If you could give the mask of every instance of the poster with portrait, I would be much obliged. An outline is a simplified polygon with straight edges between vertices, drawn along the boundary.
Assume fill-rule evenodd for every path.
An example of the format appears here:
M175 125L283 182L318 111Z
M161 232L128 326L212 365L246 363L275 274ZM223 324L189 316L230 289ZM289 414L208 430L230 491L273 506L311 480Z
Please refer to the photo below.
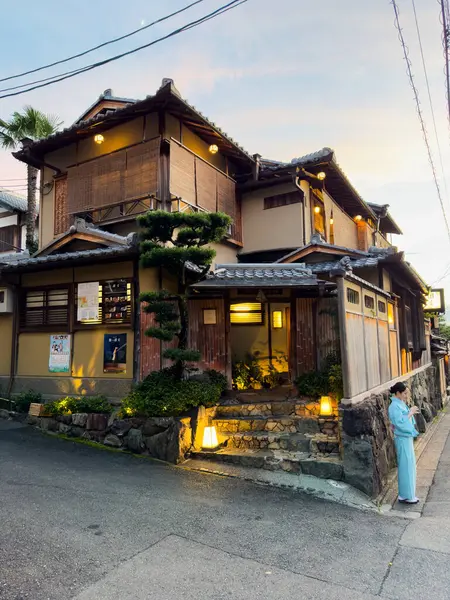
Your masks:
M82 283L78 284L77 313L77 322L95 321L99 321L99 282L90 282L88 283Z
M49 372L54 373L69 373L70 369L70 335L51 335L50 340Z
M126 373L127 340L127 334L104 334L104 373Z

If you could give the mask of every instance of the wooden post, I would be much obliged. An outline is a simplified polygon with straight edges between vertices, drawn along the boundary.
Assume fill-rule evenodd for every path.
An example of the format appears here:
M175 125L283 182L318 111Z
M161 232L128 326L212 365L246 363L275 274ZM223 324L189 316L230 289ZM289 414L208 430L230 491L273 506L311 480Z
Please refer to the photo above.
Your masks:
M346 322L345 290L344 277L340 276L337 279L338 303L338 315L340 339L341 356L343 376L344 398L351 398L352 394L350 375L350 367L348 359L348 346Z

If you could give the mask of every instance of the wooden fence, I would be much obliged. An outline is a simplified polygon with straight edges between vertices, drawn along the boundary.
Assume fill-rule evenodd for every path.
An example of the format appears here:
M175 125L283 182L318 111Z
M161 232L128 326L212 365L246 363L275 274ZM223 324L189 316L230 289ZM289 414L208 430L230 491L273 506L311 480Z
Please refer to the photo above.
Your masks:
M349 398L392 380L400 375L400 365L397 309L387 294L383 294L381 290L377 291L361 282L339 279L339 305L341 324L341 347L344 372L345 397Z

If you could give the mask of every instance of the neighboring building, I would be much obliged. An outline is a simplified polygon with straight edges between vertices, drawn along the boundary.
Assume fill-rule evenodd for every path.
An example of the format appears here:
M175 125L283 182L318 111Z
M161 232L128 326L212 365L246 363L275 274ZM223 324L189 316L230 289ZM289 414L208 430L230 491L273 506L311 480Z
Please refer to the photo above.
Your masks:
M428 287L392 244L390 237L402 233L385 206L365 203L338 165L333 151L327 148L288 163L265 160L249 153L181 97L171 80L165 80L156 94L141 101L114 98L109 90L70 127L15 153L16 158L41 170L42 191L40 201L39 250L35 257L0 265L0 279L15 303L14 314L0 315L0 334L5 341L0 350L0 379L14 391L36 388L50 397L63 394L102 393L119 400L134 381L165 365L160 342L143 334L153 319L140 310L137 293L171 285L167 275L139 268L136 234L136 215L159 207L165 210L223 211L234 219L227 239L217 246L217 266L206 279L195 286L190 304L191 346L203 350L202 368L215 368L231 376L233 362L257 351L265 368L275 365L287 380L322 366L330 353L341 353L344 372L345 406L342 435L345 479L374 494L381 486L393 456L386 426L386 406L373 410L373 394L384 394L391 381L401 376L413 382L413 393L435 380L431 364L429 325L424 320L422 302ZM70 335L66 364L59 373L49 369L50 335ZM120 368L112 369L106 357L111 340L127 346ZM360 426L370 412L371 425Z
M27 199L0 188L0 254L7 253L19 252L25 248L26 231L25 220L27 205Z

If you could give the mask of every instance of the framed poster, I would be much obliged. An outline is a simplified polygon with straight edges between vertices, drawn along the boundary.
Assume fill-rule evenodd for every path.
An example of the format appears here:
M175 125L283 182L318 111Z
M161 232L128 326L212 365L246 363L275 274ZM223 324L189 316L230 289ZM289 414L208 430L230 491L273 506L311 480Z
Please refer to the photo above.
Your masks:
M104 334L104 373L126 373L127 336L127 334Z
M99 321L99 282L90 282L88 283L82 283L78 284L77 316L77 321L81 322L90 321Z
M70 369L70 335L51 335L50 340L49 372L54 373L69 373Z

